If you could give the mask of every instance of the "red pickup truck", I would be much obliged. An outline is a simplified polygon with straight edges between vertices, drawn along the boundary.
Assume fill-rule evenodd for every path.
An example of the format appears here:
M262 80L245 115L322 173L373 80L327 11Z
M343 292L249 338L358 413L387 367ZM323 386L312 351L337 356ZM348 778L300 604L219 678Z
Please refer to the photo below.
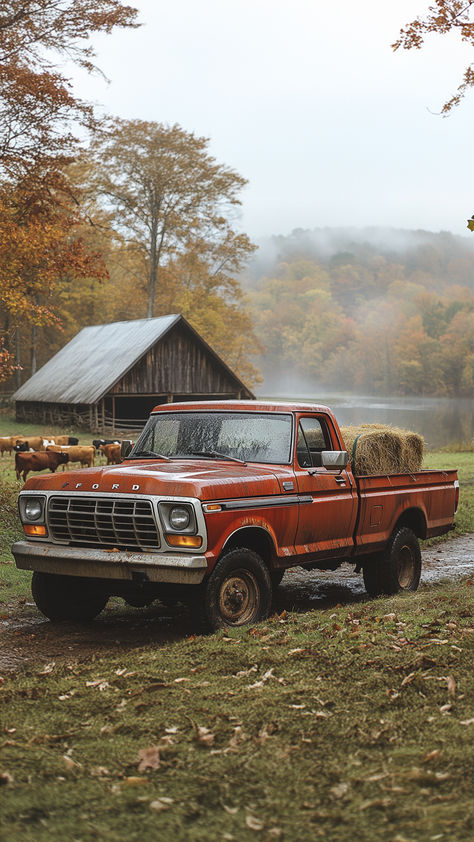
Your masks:
M122 464L30 478L19 496L19 512L27 540L14 543L12 550L18 568L33 570L32 591L38 607L51 620L91 619L103 609L110 595L119 595L132 605L145 605L155 601L187 600L207 628L244 625L264 619L270 612L273 591L289 567L335 569L343 562L352 562L362 574L369 595L416 590L420 579L421 557L418 539L442 534L452 529L460 491L456 471L425 470L410 474L354 476L336 419L328 407L299 403L237 401L168 404L156 407L135 445L122 442Z

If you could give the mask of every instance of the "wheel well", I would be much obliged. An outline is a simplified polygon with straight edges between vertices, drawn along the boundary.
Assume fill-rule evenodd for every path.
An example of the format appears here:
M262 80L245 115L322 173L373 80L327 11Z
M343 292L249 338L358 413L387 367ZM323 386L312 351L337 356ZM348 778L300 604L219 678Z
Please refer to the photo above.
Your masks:
M427 526L424 513L419 509L409 509L404 512L397 521L394 531L402 527L406 527L412 530L417 537L421 539L426 538Z
M229 537L224 546L221 553L221 557L227 552L238 547L244 547L252 550L258 554L269 568L271 569L275 566L274 562L276 554L273 540L267 531L259 527L243 527L235 532Z

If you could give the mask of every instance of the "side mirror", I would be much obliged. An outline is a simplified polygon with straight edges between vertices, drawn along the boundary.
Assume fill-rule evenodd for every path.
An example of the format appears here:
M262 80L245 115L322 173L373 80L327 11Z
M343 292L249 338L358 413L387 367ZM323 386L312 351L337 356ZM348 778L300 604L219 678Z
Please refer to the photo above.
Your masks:
M131 451L133 447L133 442L130 440L122 440L121 442L120 449L120 453L121 459L123 459L127 457Z
M329 469L341 471L346 468L349 460L348 453L347 451L321 451L321 457L322 467Z

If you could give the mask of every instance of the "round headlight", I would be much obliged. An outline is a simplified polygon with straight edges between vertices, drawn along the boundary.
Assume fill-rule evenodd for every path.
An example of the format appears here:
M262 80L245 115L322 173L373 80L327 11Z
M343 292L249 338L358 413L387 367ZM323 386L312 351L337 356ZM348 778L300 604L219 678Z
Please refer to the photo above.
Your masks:
M175 507L170 510L169 517L169 521L173 529L180 530L186 529L190 523L190 514L189 510L184 508L179 507Z
M37 520L41 517L42 513L42 505L39 499L33 499L26 500L24 509L25 517L29 520Z

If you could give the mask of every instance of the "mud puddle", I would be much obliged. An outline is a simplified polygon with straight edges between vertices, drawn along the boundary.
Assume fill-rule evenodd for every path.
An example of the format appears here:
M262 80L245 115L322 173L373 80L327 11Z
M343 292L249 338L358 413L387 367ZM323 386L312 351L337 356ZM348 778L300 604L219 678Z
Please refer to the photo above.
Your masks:
M68 624L53 625L39 613L34 603L28 601L14 609L9 617L0 621L0 675L26 668L35 670L53 661L57 663L89 660L112 651L125 651L151 644L161 646L193 633L193 625L188 611L181 605L170 608L157 603L146 609L134 609L119 601L113 601L95 622L86 625ZM353 566L344 564L336 571L305 571L299 568L286 573L275 595L275 610L306 611L319 606L326 607L339 603L350 604L367 599L361 574L354 574ZM452 580L474 574L474 534L456 538L423 551L422 583L427 584L446 579Z

